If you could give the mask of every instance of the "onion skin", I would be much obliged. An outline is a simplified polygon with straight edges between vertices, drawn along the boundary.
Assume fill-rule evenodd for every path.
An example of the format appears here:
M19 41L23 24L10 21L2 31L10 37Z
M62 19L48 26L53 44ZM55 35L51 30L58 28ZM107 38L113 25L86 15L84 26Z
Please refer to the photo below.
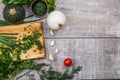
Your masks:
M64 12L58 11L54 11L50 13L47 18L47 23L49 27L53 30L57 30L63 27L66 21L66 18L64 14L62 13Z

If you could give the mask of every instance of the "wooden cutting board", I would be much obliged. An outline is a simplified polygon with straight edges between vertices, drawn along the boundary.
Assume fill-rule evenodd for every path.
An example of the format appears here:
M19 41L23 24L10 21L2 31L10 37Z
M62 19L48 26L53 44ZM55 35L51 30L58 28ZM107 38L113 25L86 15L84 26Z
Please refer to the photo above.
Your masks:
M4 26L0 26L0 34L1 32L4 33L17 33L19 34L15 36L17 36L17 39L19 39L21 35L25 34L28 35L28 33L32 33L33 31L37 31L41 33L43 35L38 39L41 41L41 45L43 46L42 50L38 50L36 46L28 50L27 53L23 54L25 53L21 53L20 55L20 59L23 60L33 59L40 58L44 58L46 53L45 52L44 36L42 25L42 22L30 22L32 23L28 23L17 25ZM36 52L32 51L36 49Z

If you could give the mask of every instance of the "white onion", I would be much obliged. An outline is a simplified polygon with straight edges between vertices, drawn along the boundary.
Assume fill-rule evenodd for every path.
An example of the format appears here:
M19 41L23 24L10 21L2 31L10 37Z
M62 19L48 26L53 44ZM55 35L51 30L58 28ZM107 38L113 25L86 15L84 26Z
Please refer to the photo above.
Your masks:
M58 11L54 11L50 13L47 18L47 23L49 27L53 30L57 30L64 26L65 22L66 22L66 18L64 14L62 13L64 12Z

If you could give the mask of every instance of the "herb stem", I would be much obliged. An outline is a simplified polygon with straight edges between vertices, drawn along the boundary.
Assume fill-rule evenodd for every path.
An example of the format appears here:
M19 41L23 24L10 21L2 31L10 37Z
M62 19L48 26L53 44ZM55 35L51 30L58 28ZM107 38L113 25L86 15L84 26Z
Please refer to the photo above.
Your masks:
M32 71L33 70L30 70L28 71L22 75L16 78L16 80L17 80L25 75L26 75Z
M18 73L19 69L18 67L10 76L8 80L11 80L14 76L14 75Z
M8 39L16 39L16 37L15 36L11 36L1 35L0 36L4 37Z
M11 48L13 48L15 44L15 43L2 36L0 36L0 42L6 45Z

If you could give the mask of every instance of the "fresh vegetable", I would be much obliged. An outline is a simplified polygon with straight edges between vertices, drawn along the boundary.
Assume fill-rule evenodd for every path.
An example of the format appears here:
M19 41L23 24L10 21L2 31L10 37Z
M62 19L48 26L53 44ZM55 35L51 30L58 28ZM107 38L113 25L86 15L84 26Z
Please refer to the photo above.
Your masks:
M0 20L0 26L5 26L10 25L10 23L2 20Z
M70 58L66 58L64 61L64 65L69 67L70 66L72 65L72 59Z
M47 23L49 27L53 30L57 30L63 27L66 21L66 18L64 14L60 11L54 11L50 13L47 18Z
M9 22L15 24L20 23L24 20L25 16L25 12L24 8L20 5L9 4L5 6L7 7L4 8L3 15L4 19Z
M78 67L73 66L73 68L71 70L69 69L62 73L63 72L55 71L51 65L50 64L40 63L38 64L31 60L26 60L28 61L22 61L12 62L14 61L2 62L0 60L0 80L13 80L14 76L19 73L22 71L20 70L28 69L30 70L26 73L16 78L16 80L17 80L23 77L24 76L28 75L32 70L36 70L41 79L42 80L65 80L74 78L74 74L76 74L80 71L82 67L78 66ZM34 77L35 76L31 77L34 78L36 80ZM48 69L45 68L48 67ZM31 80L31 78L28 79Z
M23 53L24 53L28 50L34 45L38 45L37 46L40 51L42 48L40 40L39 42L39 37L42 35L36 31L31 34L33 35L26 35L28 36L24 35L22 39L18 41L14 40L15 41L10 40L7 38L0 35L0 43L2 43L7 46L9 47L3 48L5 47L1 47L0 49L2 53L2 55L9 54L9 57L11 57L15 59L16 60L20 60L20 54ZM5 58L4 60L4 57L1 57L1 58L4 63Z
M13 49L15 46L15 42L14 42L10 40L4 36L1 36L0 34L0 43L1 43L5 45L11 49Z
M0 57L0 80L14 80L12 78L22 70L25 69L33 69L35 67L36 63L30 60L24 61L19 61L15 62L14 60L14 62L10 60L6 61L3 62ZM9 58L7 55L8 55L7 53L6 55L2 55L2 57Z
M3 4L7 5L8 4L12 4L10 3L17 5L17 4L26 5L26 4L29 5L31 4L33 0L2 0Z
M45 0L45 1L48 5L49 9L49 13L55 10L56 7L55 2L57 0Z
M29 5L35 0L2 0L3 4L7 5L8 4L12 4L10 3L17 5L15 4L25 5ZM56 6L55 4L55 0L45 0L45 1L48 5L49 9L49 13L55 10Z
M31 6L33 14L37 15L38 16L42 16L46 14L47 12L47 4L43 1L36 1L34 2L33 2Z
M37 69L38 73L40 76L41 80L65 80L74 78L74 74L76 74L80 71L82 67L78 66L78 67L73 66L71 70L69 70L69 69L63 72L64 73L57 71L55 71L51 65L48 65L49 69L48 67L48 70L42 69L37 68L39 69Z
M25 54L22 52L20 56L21 59L24 60L32 59L35 58L33 59L38 58L44 58L46 55L45 56L46 52L45 54L44 42L44 38L42 34L43 34L42 26L42 22L30 22L32 23L28 23L17 25L13 25L0 27L0 34L8 37L11 32L12 37L13 36L13 37L16 36L17 38L17 44L19 40L22 40L20 39L26 36L24 35L28 35L26 37L31 35L32 36L31 39L33 37L32 32L36 31L40 33L42 36L40 36L39 41L40 39L41 45L42 46L43 46L42 50L39 50L37 45L35 45L26 52L26 54ZM12 33L19 33L17 34L19 35L12 35ZM36 39L36 43L39 43L38 40L39 39ZM25 45L30 45L26 43ZM10 39L12 40L14 38ZM16 41L15 39L14 41ZM5 34L2 34L3 33Z

